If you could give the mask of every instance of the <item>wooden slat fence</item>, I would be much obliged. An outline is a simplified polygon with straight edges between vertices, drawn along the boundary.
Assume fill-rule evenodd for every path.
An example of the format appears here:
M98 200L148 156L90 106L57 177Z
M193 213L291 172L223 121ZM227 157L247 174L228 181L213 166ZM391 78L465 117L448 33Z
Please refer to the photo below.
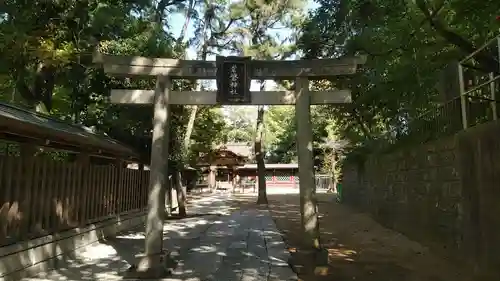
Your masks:
M147 203L147 192L149 180L149 170L136 170L110 165L87 165L80 162L71 163L53 160L49 157L39 156L24 157L9 155L0 155L0 246L11 244L103 220L120 213L144 209Z
M321 190L328 189L333 183L333 178L331 175L321 174L316 174L315 176L315 180L316 188Z

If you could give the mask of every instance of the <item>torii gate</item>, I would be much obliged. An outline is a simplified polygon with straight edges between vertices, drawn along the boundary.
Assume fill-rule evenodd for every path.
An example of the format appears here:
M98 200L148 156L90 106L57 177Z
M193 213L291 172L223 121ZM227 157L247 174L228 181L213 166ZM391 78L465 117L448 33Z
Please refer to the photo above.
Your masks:
M350 75L355 73L358 65L365 63L367 57L329 59L273 61L265 60L252 60L247 57L217 57L216 61L205 61L106 55L97 52L94 56L93 63L102 64L106 73L124 76L157 76L156 90L111 90L111 102L117 104L154 105L153 135L151 157L149 202L146 229L145 255L136 268L137 273L136 277L155 278L166 274L160 258L162 253L163 219L166 185L168 178L168 154L170 111L169 105L296 105L297 141L302 219L307 243L315 248L319 248L319 235L313 163L312 130L310 115L310 105L319 104L342 104L351 102L351 90L309 91L309 80L329 78L340 75ZM217 91L171 91L171 79L217 79ZM295 91L267 91L249 92L251 79L260 80L295 80Z

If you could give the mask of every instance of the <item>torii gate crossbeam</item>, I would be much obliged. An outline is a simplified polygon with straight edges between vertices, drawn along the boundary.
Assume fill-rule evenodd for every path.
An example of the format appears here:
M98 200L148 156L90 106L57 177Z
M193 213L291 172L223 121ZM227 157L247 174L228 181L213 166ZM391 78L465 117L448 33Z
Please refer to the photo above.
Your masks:
M127 56L115 56L98 53L94 55L94 63L103 65L105 73L124 76L157 76L156 88L152 90L135 89L129 90L111 90L111 102L120 104L153 105L154 109L153 139L152 143L148 213L146 229L145 255L136 268L135 278L158 278L165 274L160 256L162 252L163 218L166 185L168 178L168 147L170 115L170 104L213 105L217 104L226 105L238 104L253 105L288 105L295 104L297 128L297 143L300 183L301 211L306 243L315 248L319 248L319 230L314 177L312 131L310 116L310 104L342 104L351 102L350 90L338 90L313 92L309 90L309 81L322 79L342 75L351 75L355 73L358 65L365 63L367 57L358 57L350 58L283 61L243 60L233 57L231 62L222 62L244 71L235 76L247 85L251 79L262 80L270 79L277 80L295 80L295 91L276 91L254 92L241 88L231 88L238 98L241 94L240 102L229 101L226 96L217 96L222 92L228 93L228 77L221 77L219 56L216 62ZM220 79L221 88L217 92L211 91L198 92L192 91L172 91L171 84L172 79L216 79Z

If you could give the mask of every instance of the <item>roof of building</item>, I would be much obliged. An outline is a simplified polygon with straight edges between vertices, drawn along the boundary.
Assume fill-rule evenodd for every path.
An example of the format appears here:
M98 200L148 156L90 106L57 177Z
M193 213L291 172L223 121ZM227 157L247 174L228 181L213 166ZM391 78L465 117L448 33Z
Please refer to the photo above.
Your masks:
M218 147L219 150L227 150L232 152L238 155L249 158L253 155L253 147L247 143L243 142L239 142L234 143L227 143Z
M112 138L92 132L91 128L71 124L42 114L29 111L15 106L0 102L0 139L4 139L21 143L26 143L68 151L75 152L85 152L90 154L96 156L134 160L138 160L139 156L134 150Z
M275 163L266 163L265 166L266 169L298 169L298 164L296 163L283 164ZM257 169L257 164L245 164L245 165L237 167L236 169Z
M223 166L227 165L231 166L243 164L246 160L246 157L242 156L224 148L219 149L211 152L204 155L198 159L197 166L209 166L214 165L218 166L222 165Z

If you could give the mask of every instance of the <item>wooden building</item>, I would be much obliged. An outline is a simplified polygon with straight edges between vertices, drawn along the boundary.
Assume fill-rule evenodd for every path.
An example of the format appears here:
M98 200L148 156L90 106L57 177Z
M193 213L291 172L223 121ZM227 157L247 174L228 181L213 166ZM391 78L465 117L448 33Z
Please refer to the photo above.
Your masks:
M252 148L246 143L227 143L229 144L222 145L218 147L211 152L201 156L196 166L202 170L204 176L200 180L209 184L209 186L213 187L217 181L232 182L235 175L235 171L236 167L243 165L249 161L252 157Z
M271 186L289 185L293 185L299 181L298 172L298 164L294 163L290 164L271 164L269 163L265 165L266 171L266 185ZM245 164L236 168L236 173L243 181L247 179L255 179L257 182L257 164Z
M197 166L204 170L204 178L202 181L206 182L211 186L215 186L215 182L234 182L235 180L240 182L253 181L257 181L258 177L257 172L257 164L248 164L254 159L252 146L246 143L229 143L219 147L211 153L200 158ZM266 164L266 184L270 186L277 185L295 185L298 181L298 164Z

